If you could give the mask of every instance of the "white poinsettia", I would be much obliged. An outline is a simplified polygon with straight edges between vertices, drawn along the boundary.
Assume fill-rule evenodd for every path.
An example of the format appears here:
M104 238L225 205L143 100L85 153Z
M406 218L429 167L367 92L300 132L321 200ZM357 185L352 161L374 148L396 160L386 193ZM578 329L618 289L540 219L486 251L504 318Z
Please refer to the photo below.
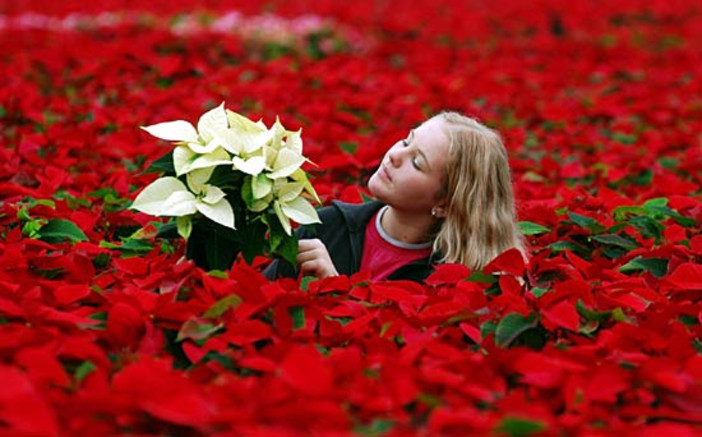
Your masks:
M174 141L179 143L173 153L173 159L174 167L178 176L185 174L196 169L208 168L213 166L231 164L231 158L225 150L230 148L228 144L231 139L226 111L223 103L217 107L207 112L200 117L196 128L186 121L180 120L165 122L141 128L154 136L167 141Z
M302 196L302 192L307 188L304 182L291 182L284 178L274 180L272 190L275 194L273 204L273 208L283 228L288 235L292 234L290 220L294 221L300 224L304 224L321 223L316 211L309 201Z
M267 169L270 171L267 174L270 179L275 179L287 177L300 168L306 159L302 154L302 147L301 130L294 132L286 130L277 118L275 123L271 129L274 135L270 146L265 147L264 151Z
M224 132L228 127L228 121L223 102L217 107L203 114L200 118L197 125L197 129L190 123L184 120L179 120L160 123L141 128L154 136L167 141L179 142L193 151L198 154L205 154L210 153L222 146Z
M173 164L177 177L188 173L194 170L211 168L220 165L230 165L232 160L228 152L221 147L210 153L204 154L199 154L194 152L189 148L185 146L177 146L173 152Z
M224 226L235 229L234 214L231 206L225 198L225 194L219 187L206 183L211 176L213 168L193 170L186 176L187 186L175 177L164 177L156 180L144 189L133 202L132 208L151 215L160 216L172 216L177 217L188 216L199 212L209 219Z

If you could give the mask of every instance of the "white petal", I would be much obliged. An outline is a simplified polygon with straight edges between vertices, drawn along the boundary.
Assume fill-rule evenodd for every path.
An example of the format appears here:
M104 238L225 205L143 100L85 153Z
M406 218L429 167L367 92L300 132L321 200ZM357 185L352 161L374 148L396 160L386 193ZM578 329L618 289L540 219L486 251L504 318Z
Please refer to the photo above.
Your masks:
M197 201L196 197L188 191L178 191L171 194L164 203L164 208L165 212L161 215L170 216L181 216L193 214L197 211L196 207Z
M279 151L275 161L272 172L268 174L268 177L272 179L283 177L287 177L300 167L304 163L305 159L304 157L288 149L283 149Z
M180 175L187 173L190 169L191 162L196 158L196 154L186 146L177 146L173 152L173 163L177 176L182 176Z
M299 182L304 183L304 187L306 192L310 194L316 202L321 204L321 201L312 185L309 181L306 173L302 169L298 169L289 176L292 180Z
M274 133L272 144L273 148L280 149L282 146L282 139L285 135L286 131L282 124L280 122L279 117L276 116L276 120L274 124L270 130Z
M273 136L270 131L262 131L264 132L252 133L247 132L240 134L240 140L246 153L251 153L260 149L270 142Z
M299 197L294 200L286 204L281 204L281 207L286 216L298 223L302 224L321 223L316 211L308 201L303 198Z
M290 223L288 217L284 213L281 208L280 204L278 202L274 202L273 206L276 214L283 228L287 235L292 235L292 231Z
M165 177L155 180L150 184L137 196L130 208L149 214L158 216L169 215L166 210L168 198L175 192L187 192L187 188L181 181L174 177Z
M226 195L219 187L213 185L205 185L205 196L200 200L203 202L208 204L213 205L221 201Z
M217 223L235 230L234 215L231 205L224 199L223 199L212 205L201 202L197 204L197 210L201 212L206 217Z
M273 182L264 175L260 174L251 179L253 199L261 199L268 195L272 190Z
M293 183L288 183L278 190L277 195L280 201L284 203L287 203L292 201L300 195L304 188L304 183L298 182Z
M209 167L207 168L197 169L193 170L186 175L187 186L188 186L191 192L198 194L205 192L205 186L214 171L214 167Z
M285 148L289 149L298 154L302 155L303 145L301 135L301 128L299 131L293 132L288 131L286 137Z
M235 155L241 154L244 150L244 146L241 142L238 134L234 131L230 129L226 129L222 130L218 130L213 132L213 136L219 145L231 153Z
M226 112L229 125L231 129L237 132L248 132L255 133L265 131L267 130L266 126L260 121L255 123L246 117L239 114L228 109Z
M144 127L140 127L150 134L158 138L169 141L173 141L198 142L198 134L194 127L189 122L182 120L178 120L176 121L164 122Z
M229 155L225 150L221 148L210 154L202 155L197 155L193 160L186 168L185 172L189 172L198 169L202 169L214 167L220 165L231 165L232 161Z
M235 168L245 173L252 175L258 175L264 170L265 166L265 161L263 157L259 156L252 157L245 160L237 156L232 159L232 163Z
M198 154L208 154L213 152L220 147L221 142L216 139L211 139L210 141L204 144L199 142L188 142L187 145L192 151Z
M201 116L198 122L197 128L200 135L204 140L208 142L212 140L214 131L223 130L227 129L228 125L227 116L224 107L224 101L217 107L212 109Z

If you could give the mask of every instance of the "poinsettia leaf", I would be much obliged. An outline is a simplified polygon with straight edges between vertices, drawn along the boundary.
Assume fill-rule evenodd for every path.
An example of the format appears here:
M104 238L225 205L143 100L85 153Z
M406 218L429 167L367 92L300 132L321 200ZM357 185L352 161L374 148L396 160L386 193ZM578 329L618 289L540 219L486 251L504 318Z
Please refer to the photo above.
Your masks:
M38 233L39 239L48 242L54 242L69 241L74 243L81 241L88 241L88 238L82 230L75 224L69 220L61 219L51 219L39 229Z
M508 313L500 320L495 329L495 344L500 347L507 347L521 334L529 329L533 328L538 324L533 314L528 317L525 317L518 313Z
M598 233L605 229L605 227L599 223L596 219L580 214L573 212L568 212L569 218L577 225L581 227L589 230L594 233Z
M223 325L219 324L216 325L205 319L191 318L185 321L178 332L176 339L176 343L186 339L197 340L203 340L222 329Z
M306 325L306 321L305 316L304 307L300 306L294 306L287 309L292 319L293 323L293 330L303 329Z
M620 247L629 251L633 250L637 248L637 244L628 239L615 234L601 234L592 237L594 240L607 245L612 245Z
M548 429L547 424L541 421L521 417L507 416L502 419L494 429L496 433L506 434L513 437L519 437L537 433L544 431Z
M97 369L96 365L92 362L87 360L81 363L81 364L77 366L74 372L74 377L76 381L80 382L92 372Z
M192 218L189 216L184 216L180 217L176 217L176 222L178 235L182 236L186 240L188 239L192 231Z
M518 224L521 234L526 236L533 235L537 235L550 232L550 228L528 221L519 221Z
M667 273L668 267L668 260L664 258L643 258L640 256L631 260L627 263L619 268L620 272L624 273L642 271L647 271L656 277L661 278Z
M175 176L175 169L173 163L173 149L163 155L159 158L152 162L148 168L144 172L145 174L152 173L156 173L160 172L167 176Z
M240 305L243 301L242 298L235 294L231 294L219 300L214 304L205 312L204 317L209 318L217 318L221 316L229 309L234 309ZM226 274L224 278L226 280Z

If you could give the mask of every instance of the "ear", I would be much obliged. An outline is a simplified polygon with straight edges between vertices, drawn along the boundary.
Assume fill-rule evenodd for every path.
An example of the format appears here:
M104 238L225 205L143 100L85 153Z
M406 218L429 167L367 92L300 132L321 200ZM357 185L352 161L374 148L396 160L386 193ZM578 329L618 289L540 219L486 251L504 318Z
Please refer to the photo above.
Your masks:
M432 215L437 219L442 219L446 218L447 214L447 211L443 204L435 206L432 209Z

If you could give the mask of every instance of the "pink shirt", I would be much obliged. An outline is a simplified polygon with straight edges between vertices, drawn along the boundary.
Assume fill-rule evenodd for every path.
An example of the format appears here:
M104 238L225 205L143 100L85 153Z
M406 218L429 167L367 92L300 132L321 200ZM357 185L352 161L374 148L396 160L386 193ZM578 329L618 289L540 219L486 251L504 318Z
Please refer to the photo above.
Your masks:
M367 224L365 232L365 237L360 269L369 271L373 280L385 279L389 275L400 267L412 262L429 256L432 251L432 243L410 244L392 238L382 229L381 218L387 207L387 205L378 211Z

